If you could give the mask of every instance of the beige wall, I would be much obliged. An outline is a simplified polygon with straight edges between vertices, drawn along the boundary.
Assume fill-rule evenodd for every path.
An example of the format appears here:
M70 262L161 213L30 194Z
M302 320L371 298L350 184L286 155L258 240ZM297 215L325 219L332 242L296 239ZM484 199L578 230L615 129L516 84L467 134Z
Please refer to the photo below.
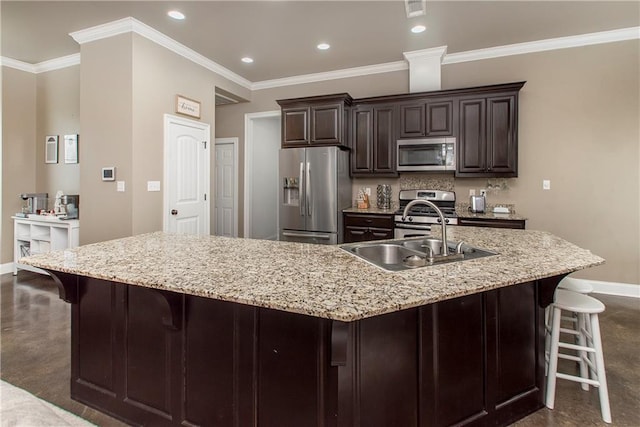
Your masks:
M55 193L60 190L67 194L79 194L80 186L80 164L65 164L64 159L64 134L80 134L80 66L73 66L36 75L36 96L37 100L36 121L36 188L38 192L48 192L50 199L50 209L53 209ZM45 164L44 159L45 146L44 141L46 135L59 135L59 159L57 164ZM81 134L78 146L82 149Z
M510 190L504 195L490 195L489 201L514 202L518 211L529 218L527 227L549 231L606 258L607 264L576 274L591 279L640 284L640 263L639 158L640 136L639 82L640 76L639 62L640 42L635 40L600 45L445 66L443 72L443 85L450 88L522 80L528 81L521 92L519 123L519 178L510 180ZM486 180L465 181L458 179L455 184L459 195L468 195L468 188L479 188ZM551 179L551 191L542 190L542 179Z
M132 166L132 72L132 35L129 33L81 45L80 90L81 122L81 148L79 152L80 170L81 222L80 243L84 244L132 235L132 194L131 190ZM116 182L102 182L101 177L101 168L110 166L116 167L116 179L124 181L129 186L125 192L116 192Z
M81 123L82 129L81 174L82 223L81 244L89 243L162 229L163 209L162 192L147 192L147 181L163 181L164 113L175 113L175 95L180 94L201 102L201 122L210 124L214 135L214 95L216 86L248 98L249 91L136 34L127 34L81 45ZM116 166L116 180L125 180L126 192L116 192L116 183L101 182L100 171L103 166ZM214 223L212 208L211 227ZM211 163L213 168L213 149Z
M640 236L639 187L639 68L638 63L639 41L629 41L442 66L442 87L446 89L527 80L521 93L519 124L519 178L509 180L510 190L489 194L489 203L515 203L517 212L529 218L527 228L547 230L608 259L606 265L580 272L578 276L592 279L636 284L640 282L638 242ZM277 109L276 99L342 92L349 92L354 98L408 92L408 72L392 73L265 90L255 91L250 103L217 108L216 137L238 136L243 146L244 113ZM459 201L467 198L469 189L486 187L487 179L456 179L455 184ZM356 179L353 187L376 185L376 179ZM551 191L542 191L542 179L551 179ZM379 183L391 183L397 190L397 182L384 178Z
M22 202L18 195L23 192L36 192L36 146L34 142L36 138L36 75L6 67L2 67L2 197L2 238L0 263L13 262L13 221L10 216L21 210Z

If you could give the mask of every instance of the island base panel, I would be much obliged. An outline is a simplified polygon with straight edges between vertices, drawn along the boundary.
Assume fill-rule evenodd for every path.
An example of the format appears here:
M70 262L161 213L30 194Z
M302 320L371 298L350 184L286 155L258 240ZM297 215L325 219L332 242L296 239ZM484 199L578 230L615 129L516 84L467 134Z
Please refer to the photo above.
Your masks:
M561 277L511 286L348 323L83 277L52 272L60 283L60 292L72 305L72 398L134 425L179 426L330 426L387 426L506 425L542 407L544 376L544 305Z

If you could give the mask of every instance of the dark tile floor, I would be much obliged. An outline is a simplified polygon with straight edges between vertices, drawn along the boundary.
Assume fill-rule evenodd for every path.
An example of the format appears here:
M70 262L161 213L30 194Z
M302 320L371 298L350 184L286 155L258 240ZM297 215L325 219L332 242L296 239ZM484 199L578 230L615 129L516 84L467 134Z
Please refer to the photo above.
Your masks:
M99 426L124 426L121 422L70 399L69 394L70 354L70 306L59 299L56 286L51 279L46 276L20 271L17 277L7 274L1 276L1 333L0 337L1 355L0 375L2 379L62 408L78 415ZM607 305L607 311L600 317L611 404L613 426L640 427L640 300L600 295L595 295ZM597 390L591 388L589 392L583 392L577 383L559 380L558 385L555 410L551 411L545 408L516 423L518 427L541 426L594 426L607 425L601 420ZM573 369L573 365L564 365L567 369Z

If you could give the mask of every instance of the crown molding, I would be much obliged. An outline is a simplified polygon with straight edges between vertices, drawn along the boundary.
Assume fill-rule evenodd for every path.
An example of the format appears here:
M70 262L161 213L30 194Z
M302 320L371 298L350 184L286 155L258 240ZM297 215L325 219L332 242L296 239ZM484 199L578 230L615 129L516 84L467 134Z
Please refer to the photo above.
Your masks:
M77 65L79 65L81 61L80 52L75 54L69 55L38 63L34 65L36 74L65 68Z
M135 33L150 40L167 49L243 87L251 89L251 82L228 69L222 66L169 37L162 33L134 18L130 17L71 33L69 34L77 42L81 44L98 40L129 32Z
M447 46L440 46L440 47L418 50L402 53L405 59L410 62L416 60L422 60L436 58L440 60L446 55Z
M436 55L439 50L444 48L442 65L482 60L515 55L630 40L640 39L640 27L632 27L600 32L507 45L450 54L446 54L446 46L403 53L406 60L320 73L301 75L284 78L254 82L253 83L134 18L129 17L71 33L75 41L81 44L129 32L134 32L209 70L214 72L247 89L258 90L361 76L405 70L409 69L407 61L428 53ZM54 59L36 64L30 64L7 57L1 57L1 65L32 73L39 73L80 64L80 54L74 54L65 57Z
M442 63L443 65L517 55L569 48L578 47L622 41L636 39L640 39L640 27L630 27L621 29L571 36L500 46L445 55Z
M35 73L36 66L25 62L2 56L1 58L1 65L4 66L22 71L36 74Z
M294 85L332 80L353 77L384 73L407 70L409 68L406 61L398 61L394 62L365 66L351 68L327 72L302 75L278 79L268 80L252 83L251 90L259 90Z

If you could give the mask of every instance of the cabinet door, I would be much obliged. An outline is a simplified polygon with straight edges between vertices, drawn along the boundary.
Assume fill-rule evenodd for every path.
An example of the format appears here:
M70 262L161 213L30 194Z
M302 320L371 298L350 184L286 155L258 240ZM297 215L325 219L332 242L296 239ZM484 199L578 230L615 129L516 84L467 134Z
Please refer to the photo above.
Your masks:
M352 131L353 129L351 160L351 171L353 175L362 174L369 174L374 170L372 165L373 157L372 153L373 143L372 133L373 127L373 111L371 107L359 107L352 110Z
M311 106L310 110L311 114L311 144L327 144L334 145L342 143L341 135L342 123L342 108L341 104L332 104L326 105Z
M369 235L369 231L367 227L357 227L347 226L344 230L344 242L349 243L365 241L370 240Z
M428 102L426 105L426 136L453 136L453 101L441 101L439 102Z
M395 110L394 106L384 106L382 107L374 107L374 133L373 135L374 145L373 151L374 165L373 173L392 174L396 174L396 136L394 124L395 118Z
M310 111L308 107L301 107L297 108L282 108L282 147L299 146L303 146L309 144L309 137L308 133L309 125L309 113Z
M493 97L487 99L487 161L486 166L488 172L499 173L511 173L515 174L517 171L516 116L515 109L516 97L512 95L508 96Z
M458 160L457 171L464 173L478 173L485 172L486 166L486 99L482 98L479 99L465 99L460 101L459 108L460 116L459 120L458 153Z
M400 105L400 137L402 138L425 137L425 106L424 102L414 104Z

